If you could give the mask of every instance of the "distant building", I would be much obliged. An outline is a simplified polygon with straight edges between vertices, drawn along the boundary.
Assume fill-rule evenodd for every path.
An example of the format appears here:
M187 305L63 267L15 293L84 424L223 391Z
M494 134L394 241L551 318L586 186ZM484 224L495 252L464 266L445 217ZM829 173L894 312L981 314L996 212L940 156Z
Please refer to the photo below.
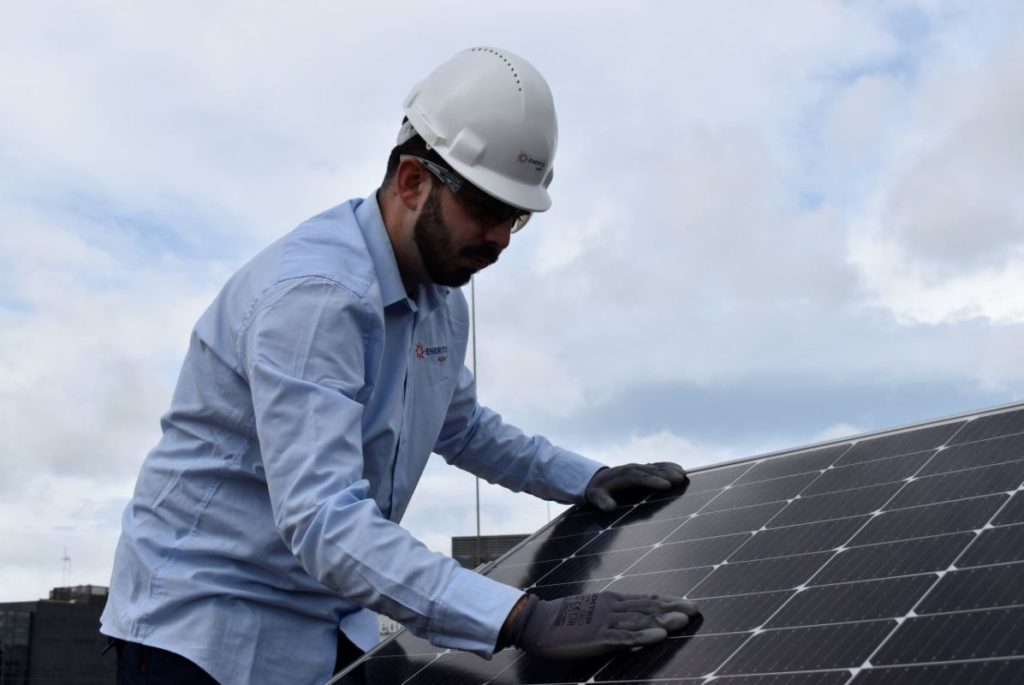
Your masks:
M55 685L112 684L116 682L116 659L112 652L101 656L107 639L99 634L99 618L107 600L107 587L85 585L81 586L54 588L50 593L50 598L31 602L0 603L0 685L34 685L40 683Z
M482 564L495 560L529 536L525 534L505 535L469 536L457 536L452 538L452 557L465 568L474 569Z

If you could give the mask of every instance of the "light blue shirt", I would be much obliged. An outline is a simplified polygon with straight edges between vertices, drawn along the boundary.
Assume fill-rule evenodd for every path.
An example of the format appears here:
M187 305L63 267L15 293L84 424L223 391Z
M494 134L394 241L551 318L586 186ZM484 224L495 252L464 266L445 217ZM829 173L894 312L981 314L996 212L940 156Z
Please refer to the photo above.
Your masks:
M599 464L503 423L499 415L477 403L472 375L464 366L470 317L461 290L421 285L412 300L405 291L375 197L347 202L311 219L263 251L233 276L197 323L158 445L145 459L133 497L126 507L102 629L105 634L170 650L191 659L219 681L249 685L323 682L331 676L338 627L360 648L370 649L379 639L375 610L390 616L437 645L491 655L502 623L522 592L465 569L446 556L430 551L398 525L432 450L452 464L506 487L565 502L578 501Z

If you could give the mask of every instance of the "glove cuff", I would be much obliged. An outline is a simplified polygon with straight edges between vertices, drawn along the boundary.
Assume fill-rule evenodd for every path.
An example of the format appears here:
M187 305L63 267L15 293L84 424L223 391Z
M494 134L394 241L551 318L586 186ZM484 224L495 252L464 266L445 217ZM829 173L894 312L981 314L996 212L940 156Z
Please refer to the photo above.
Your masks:
M584 490L582 501L585 504L594 504L591 500L591 493L593 488L599 485L600 480L602 480L604 473L610 470L610 466L603 466L596 471L588 482Z
M502 628L496 646L496 651L509 647L516 647L521 646L524 629L528 623L530 617L534 610L541 600L535 595L529 594L525 596L526 603L514 618Z

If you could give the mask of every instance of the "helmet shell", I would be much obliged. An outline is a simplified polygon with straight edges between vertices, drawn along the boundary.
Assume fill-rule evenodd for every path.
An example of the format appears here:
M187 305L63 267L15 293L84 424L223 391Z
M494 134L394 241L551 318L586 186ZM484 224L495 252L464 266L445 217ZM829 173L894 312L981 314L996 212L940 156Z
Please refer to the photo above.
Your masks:
M550 208L551 200L547 190L553 177L553 161L557 145L557 124L552 95L546 81L530 63L511 52L489 47L476 47L462 51L438 67L412 89L404 102L404 111L413 129L457 172L478 188L511 205L528 211L541 212Z

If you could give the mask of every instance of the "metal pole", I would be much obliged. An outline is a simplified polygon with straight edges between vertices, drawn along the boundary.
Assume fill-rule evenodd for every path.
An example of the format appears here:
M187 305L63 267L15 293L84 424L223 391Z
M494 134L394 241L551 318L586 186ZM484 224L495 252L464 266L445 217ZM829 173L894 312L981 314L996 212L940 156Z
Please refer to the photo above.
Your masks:
M479 387L477 380L477 351L476 328L475 297L475 278L471 277L470 281L471 299L471 328L473 355L472 360L472 369L474 378L477 388ZM480 494L480 480L478 476L475 480L476 531L476 566L481 565L481 537Z

